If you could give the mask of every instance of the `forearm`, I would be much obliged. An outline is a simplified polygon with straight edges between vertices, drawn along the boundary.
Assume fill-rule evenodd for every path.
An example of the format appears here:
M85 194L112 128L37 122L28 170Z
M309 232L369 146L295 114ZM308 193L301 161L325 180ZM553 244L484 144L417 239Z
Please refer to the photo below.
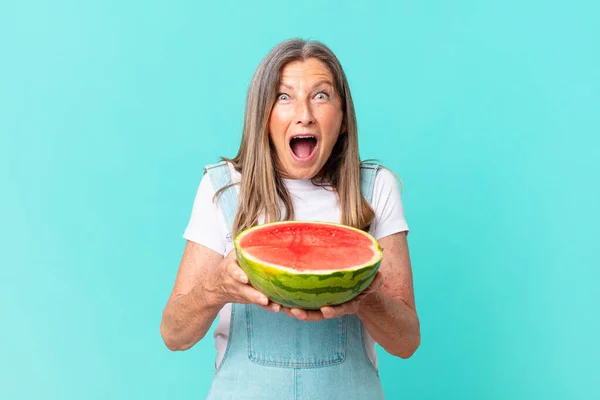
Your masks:
M420 343L420 325L416 312L400 299L395 299L387 297L380 292L376 292L361 300L357 314L375 341L381 345L385 350L391 354L404 358L409 358L416 350Z
M199 286L185 295L180 296L174 299L166 306L164 311L160 329L161 335L167 347L171 350L187 350L203 338L218 314L221 306L208 302L204 292Z

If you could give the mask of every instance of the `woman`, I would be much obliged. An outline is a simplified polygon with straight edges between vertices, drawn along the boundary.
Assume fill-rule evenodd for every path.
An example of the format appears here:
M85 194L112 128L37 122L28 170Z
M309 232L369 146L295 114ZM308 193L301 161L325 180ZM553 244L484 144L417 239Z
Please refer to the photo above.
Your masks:
M202 339L218 314L220 319L215 331L217 353L216 368L209 399L381 399L383 395L378 373L375 341L391 354L404 358L410 357L420 344L420 329L414 301L411 268L406 236L408 232L398 186L392 173L376 165L360 163L356 118L346 77L336 56L322 43L290 40L277 45L259 65L249 88L242 142L237 156L207 167L197 193L190 221L184 235L187 242L172 292L163 314L160 334L170 350L186 350ZM281 219L314 220L338 222L367 230L377 238L385 251L380 271L367 291L348 303L315 311L288 309L272 302L248 284L248 279L235 260L232 237L247 227Z

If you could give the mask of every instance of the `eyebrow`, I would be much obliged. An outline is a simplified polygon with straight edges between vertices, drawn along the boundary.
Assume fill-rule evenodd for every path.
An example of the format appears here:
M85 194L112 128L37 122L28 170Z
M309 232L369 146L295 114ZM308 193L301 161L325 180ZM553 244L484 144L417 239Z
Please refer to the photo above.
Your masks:
M313 88L325 84L332 86L333 86L333 83L328 79L324 79L319 81L314 85L313 84ZM280 82L280 86L285 87L291 89L293 89L293 86L287 84L282 82Z

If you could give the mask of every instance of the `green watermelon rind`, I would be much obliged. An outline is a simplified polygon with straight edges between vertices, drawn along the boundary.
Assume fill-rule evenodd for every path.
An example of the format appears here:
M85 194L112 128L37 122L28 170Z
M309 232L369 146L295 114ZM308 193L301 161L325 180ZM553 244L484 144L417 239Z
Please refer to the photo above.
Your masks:
M252 227L238 234L234 241L234 245L238 262L243 271L247 274L251 285L256 289L263 293L272 301L286 307L294 307L309 310L315 310L325 306L338 305L351 300L367 288L373 280L380 266L382 258L382 250L377 240L365 231L344 225L314 221L283 221ZM296 272L289 268L280 266L260 263L252 257L246 255L239 245L241 238L248 232L268 225L279 224L293 224L291 223L330 225L353 230L368 237L372 242L373 258L366 264L340 270L323 270Z

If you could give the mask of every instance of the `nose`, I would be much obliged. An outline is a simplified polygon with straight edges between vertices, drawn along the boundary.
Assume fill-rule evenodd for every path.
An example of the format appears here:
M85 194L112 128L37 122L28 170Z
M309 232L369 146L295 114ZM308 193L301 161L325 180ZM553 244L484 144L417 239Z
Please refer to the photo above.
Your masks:
M296 124L301 125L308 125L314 123L314 118L309 101L297 101L295 109L295 116Z

